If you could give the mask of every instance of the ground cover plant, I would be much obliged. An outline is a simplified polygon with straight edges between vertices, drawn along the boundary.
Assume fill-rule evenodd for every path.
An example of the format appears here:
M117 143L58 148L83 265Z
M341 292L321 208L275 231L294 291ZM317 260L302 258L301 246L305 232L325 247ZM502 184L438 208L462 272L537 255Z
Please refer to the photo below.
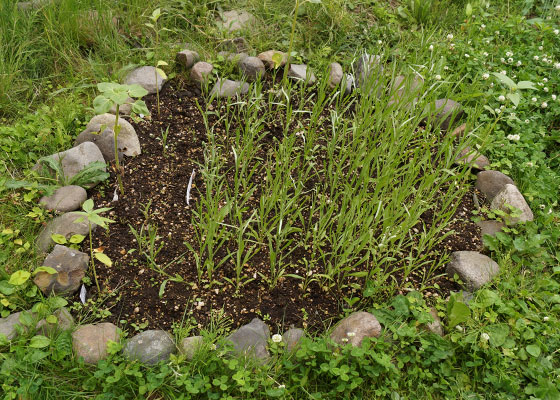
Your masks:
M560 6L553 1L469 2L400 2L360 1L305 3L294 19L293 4L249 2L243 5L264 23L244 34L253 50L294 48L293 60L307 62L322 79L332 58L349 68L362 49L383 56L387 71L379 85L386 88L393 76L420 74L424 80L423 96L416 108L390 106L389 97L345 96L327 89L323 83L308 89L296 84L281 91L271 79L255 83L243 100L217 100L191 86L180 67L168 66L178 74L159 93L145 97L152 118L133 122L143 145L143 155L124 160L123 193L112 203L118 170L112 170L109 182L89 191L96 208L113 207L104 215L116 221L107 231L99 228L91 238L70 238L75 247L84 245L92 255L107 254L113 266L95 265L102 291L96 291L94 276L84 278L89 300L84 304L77 298L43 297L29 279L44 258L33 250L37 231L53 215L35 204L46 188L28 171L39 158L67 148L92 115L97 83L120 80L129 63L154 64L145 54L159 47L156 59L173 60L176 42L187 40L209 59L219 59L217 45L231 36L215 26L214 17L235 5L221 2L141 2L114 3L65 0L30 12L19 12L14 3L0 5L2 43L0 73L2 123L0 137L2 167L0 212L1 316L28 309L53 320L55 310L68 305L79 324L111 319L129 334L151 327L169 329L179 339L200 332L205 344L190 362L182 354L151 367L124 358L120 344L111 344L108 357L92 367L74 359L70 332L47 336L35 331L28 313L19 318L29 330L0 348L0 380L5 398L435 398L559 398L559 327L558 174ZM472 229L475 220L503 218L500 214L476 206L469 169L452 165L461 145L435 130L418 128L424 105L445 95L461 102L467 111L467 140L477 144L495 168L511 176L530 204L536 219L484 238L487 252L500 264L501 275L469 300L456 293L459 283L441 276L449 250L481 248L479 231ZM228 356L223 336L255 315L268 320L274 334L292 325L307 327L310 334L292 354L275 341L270 342L271 359L264 365ZM382 322L383 335L358 348L346 347L334 353L324 330L353 309L368 309ZM432 305L444 320L444 338L424 331ZM158 37L144 24L156 8L162 9ZM236 71L222 56L217 73ZM142 271L128 288L131 271ZM24 187L14 190L17 181L27 180Z

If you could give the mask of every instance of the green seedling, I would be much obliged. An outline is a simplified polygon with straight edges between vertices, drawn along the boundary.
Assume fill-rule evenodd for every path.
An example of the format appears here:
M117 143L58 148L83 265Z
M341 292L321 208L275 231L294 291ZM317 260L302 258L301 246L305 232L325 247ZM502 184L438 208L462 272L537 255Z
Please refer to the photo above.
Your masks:
M152 29L155 33L155 38L154 49L158 50L159 46L159 41L160 31L168 30L165 28L158 28L158 21L161 16L165 14L161 12L161 8L156 8L153 12L149 19L152 21L144 24L144 25ZM155 79L157 84L158 78L158 74L163 80L167 79L167 75L160 67L169 65L166 61L158 60L155 67ZM159 87L156 83L156 91L157 105L158 117L160 114L160 106L159 91ZM148 59L154 58L156 52L150 52L146 55Z
M521 98L520 90L536 90L536 88L532 82L528 81L520 81L516 83L509 77L501 73L495 73L494 71L493 75L510 91L505 96L516 106L518 106Z
M114 149L118 183L121 195L124 191L122 180L122 172L120 166L118 154L118 136L121 128L118 123L119 117L119 108L126 103L128 98L137 98L132 104L132 113L137 114L148 115L149 112L144 101L138 100L149 92L138 84L128 85L109 82L102 82L97 85L98 89L101 93L94 99L93 104L95 112L99 114L107 113L114 105L116 108L115 123L113 128L114 134Z

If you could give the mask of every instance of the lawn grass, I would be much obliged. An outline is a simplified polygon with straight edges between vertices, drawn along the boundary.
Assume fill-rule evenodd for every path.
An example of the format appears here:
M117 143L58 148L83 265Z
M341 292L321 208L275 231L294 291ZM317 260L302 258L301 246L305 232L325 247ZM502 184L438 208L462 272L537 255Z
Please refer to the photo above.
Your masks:
M558 222L560 105L552 95L560 94L559 53L560 49L559 18L555 1L510 1L498 4L472 2L474 18L465 14L466 1L445 3L417 21L399 16L396 5L389 2L328 0L318 4L306 4L297 18L294 61L308 63L322 79L331 60L340 61L347 72L361 51L383 55L391 67L381 86L398 74L421 74L427 89L416 110L390 109L387 99L355 96L351 119L340 109L348 105L322 87L314 97L301 90L306 107L255 89L243 107L226 104L227 113L217 116L240 128L228 133L231 141L223 144L208 125L207 161L200 166L207 190L196 206L194 225L198 233L199 279L208 283L221 264L213 255L226 241L236 241L242 250L229 256L237 265L234 285L243 286L244 247L249 243L265 243L270 257L270 272L264 279L272 289L282 275L282 260L295 246L310 246L311 262L325 262L328 275L319 278L325 286L342 284L369 251L371 297L367 304L388 332L362 349L346 349L336 355L322 337L304 343L293 356L279 352L264 369L230 359L209 347L227 332L228 321L218 319L200 330L209 345L191 363L178 356L168 363L149 368L123 359L116 344L109 359L91 368L72 359L70 335L64 332L43 349L29 347L30 334L2 347L0 377L5 398L39 399L188 398L515 398L560 399L558 350L560 343ZM61 0L36 10L21 12L11 0L0 5L0 241L0 280L5 283L16 269L32 270L43 261L33 248L35 236L50 215L35 206L41 193L36 187L17 192L2 187L6 178L24 178L38 158L68 148L94 112L90 109L97 82L121 79L130 66L168 60L167 72L184 73L173 64L174 54L187 42L205 58L217 61L219 74L232 67L217 59L218 44L233 35L220 32L213 22L218 12L240 6L231 2ZM395 289L390 277L373 268L384 260L402 257L410 242L407 234L439 189L451 187L440 201L449 204L421 241L428 254L453 210L453 200L464 195L464 182L474 181L467 168L450 173L456 150L450 140L436 138L433 132L416 129L424 105L444 96L463 102L473 137L496 169L513 177L535 214L535 221L509 229L486 243L502 270L498 280L479 292L470 305L469 319L454 325L445 301L428 304L415 293L380 302L373 295ZM285 135L275 154L261 165L267 177L266 193L254 213L244 213L242 201L226 211L237 229L232 231L219 223L225 199L243 197L252 190L250 160L255 160L262 119L283 114L285 131L296 122L300 107L312 110L302 129L304 137ZM259 23L244 35L255 53L271 48L286 50L290 41L292 4L285 2L247 1L242 6L256 15ZM31 285L2 296L2 316L31 307L43 298ZM515 81L526 80L539 85L537 91L523 91L518 106L498 98L511 92L497 80L482 74L503 71ZM294 183L311 179L318 173L309 163L317 150L325 153L323 197L309 195ZM447 317L445 339L424 333L420 325L430 304ZM152 31L143 25L157 6L165 12L160 21L163 30L156 48ZM223 180L223 158L235 148L235 185L229 188ZM106 313L101 299L96 306L78 312L79 320L87 323ZM319 129L319 118L331 103L336 106L327 113L332 130L327 135ZM402 268L405 275L425 266L423 258L411 258ZM189 320L175 329L178 339L193 333ZM300 210L305 206L319 215L318 221L306 220ZM305 228L296 235L289 235L297 216ZM332 252L326 257L321 251L321 240L327 240ZM436 143L439 149L435 161L427 150ZM100 18L90 18L90 9L96 9ZM271 116L262 116L258 111L267 107ZM345 165L361 173L348 175ZM272 210L276 219L266 222ZM333 220L338 212L345 220ZM148 61L146 53L157 53Z

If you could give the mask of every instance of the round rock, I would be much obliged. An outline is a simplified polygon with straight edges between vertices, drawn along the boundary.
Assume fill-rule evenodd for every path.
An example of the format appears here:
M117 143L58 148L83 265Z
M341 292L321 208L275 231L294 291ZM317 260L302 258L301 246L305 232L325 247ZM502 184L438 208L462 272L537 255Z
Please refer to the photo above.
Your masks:
M289 69L288 76L293 79L304 82L308 85L312 85L317 80L314 74L308 66L304 64L290 64Z
M54 274L50 274L44 271L40 271L35 275L34 282L45 295L55 294L56 295L71 294L78 289L88 267L89 260L89 256L85 253L57 244L52 251L43 262L42 266L52 267L58 272Z
M118 122L118 126L120 126L120 130L118 138L118 148L125 156L135 156L141 154L141 149L139 140L134 128L130 123L119 116ZM116 117L114 114L107 113L94 116L87 125L85 132L99 132L104 127L109 129L112 131L114 127Z
M209 79L213 68L212 64L205 62L201 61L194 64L191 70L190 74L190 78L193 82L199 86L203 86Z
M219 25L224 29L230 32L241 30L249 26L253 25L256 21L255 17L250 13L246 11L242 10L233 10L222 13L222 21Z
M365 337L379 337L381 333L381 325L373 314L363 311L354 313L340 321L331 334L330 337L336 344L344 346L345 344L349 343L353 346L360 347Z
M298 346L300 341L305 335L304 330L297 328L293 328L288 330L282 335L282 339L284 343L285 347L287 351L291 351L296 350Z
M152 66L142 66L131 71L125 78L124 83L130 85L134 84L138 84L148 91L150 93L155 93L161 90L166 80L162 77L156 72L156 68Z
M280 54L282 58L281 58L280 63L277 67L281 67L287 64L288 55L285 53L278 51L274 50L271 50L260 53L257 57L263 62L266 67L270 69L274 69L276 65L274 60L273 62L273 56L276 54Z
M111 162L115 160L114 137L114 133L112 129L107 128L103 132L99 133L93 132L87 129L79 134L75 141L75 146L76 146L84 142L91 142L96 144L100 150L106 162ZM120 135L119 136L117 150L120 161L123 157L122 146L122 141Z
M343 71L342 67L339 63L335 62L334 62L329 65L329 75L328 84L329 88L333 89L339 86L343 78Z
M498 171L487 170L489 171L482 171L477 174L476 188L484 194L490 203L496 195L505 188L506 184L514 184L513 180L508 176Z
M187 337L182 340L180 344L180 349L181 353L185 355L186 359L190 361L194 358L195 353L199 350L203 343L203 336L194 336L192 337Z
M431 115L423 119L423 124L431 120L432 126L439 126L442 131L447 131L452 123L461 119L464 114L464 112L461 104L451 99L437 99L434 103L427 105L424 111L425 114Z
M57 188L51 196L42 196L39 202L46 210L52 210L63 213L64 212L73 211L79 209L82 204L87 198L87 193L85 189L79 186L73 185Z
M377 86L378 78L383 72L384 69L381 63L381 57L378 55L370 55L365 53L360 57L359 57L356 63L356 83L358 87L363 88L369 85L373 85L373 89ZM369 81L372 80L375 79L375 84Z
M176 58L177 63L181 65L185 68L191 68L194 64L200 60L200 57L198 53L194 51L188 50L184 50L182 51L177 53Z
M483 170L490 165L488 158L469 146L467 146L459 152L454 162L459 165L467 165L479 170Z
M85 217L75 213L66 213L55 218L48 223L38 236L37 241L37 246L40 251L46 253L54 243L51 236L54 234L59 234L63 236L68 240L72 236L77 234L86 236L89 232L89 224ZM92 229L95 229L97 225L92 222ZM79 218L83 221L78 222Z
M22 314L26 314L36 319L36 315L30 311L23 311L21 312L17 312L8 316L4 318L0 318L0 335L4 335L8 340L12 340L18 336L21 332L25 332L29 329L25 325L21 323L20 318Z
M475 251L458 251L452 253L447 268L447 274L453 277L456 273L464 284L466 289L471 292L476 290L490 282L493 277L499 273L499 267L497 263L488 257Z
M109 341L118 342L119 340L119 334L118 329L113 323L100 323L98 324L92 324L84 325L77 329L72 335L74 352L77 358L83 357L85 363L90 364L96 364L98 361L106 358L108 354L107 347Z
M515 185L510 184L506 184L504 188L494 197L491 203L490 208L494 210L498 209L508 214L505 218L508 225L511 225L528 221L532 221L534 217L532 212L524 197ZM512 207L520 210L521 214L515 217L511 216L511 212L510 207Z
M262 61L257 57L248 57L241 59L238 65L239 69L243 76L245 76L248 81L253 81L258 79L264 76L265 72L265 67Z
M270 329L264 322L257 318L254 318L250 323L243 326L229 336L226 340L233 344L234 351L238 354L255 357L255 358L263 360L267 359L269 356L267 348L267 343L270 336Z
M437 313L437 309L431 308L430 313L433 318L433 322L427 324L426 327L429 331L440 336L444 336L444 331L443 327L441 323L441 320Z
M152 365L164 360L168 360L171 354L175 353L177 349L173 340L168 332L161 330L148 330L139 334L128 340L123 350L123 354L128 358L138 360L146 364Z
M221 98L233 97L233 96L245 94L249 91L249 85L245 82L234 81L227 79L218 79L210 93L211 96L215 95L216 97Z
M46 336L50 336L57 332L68 330L72 329L74 325L74 320L72 316L68 310L64 307L55 311L53 314L56 318L56 322L52 323L47 322L46 319L43 319L38 322L36 326L37 333Z

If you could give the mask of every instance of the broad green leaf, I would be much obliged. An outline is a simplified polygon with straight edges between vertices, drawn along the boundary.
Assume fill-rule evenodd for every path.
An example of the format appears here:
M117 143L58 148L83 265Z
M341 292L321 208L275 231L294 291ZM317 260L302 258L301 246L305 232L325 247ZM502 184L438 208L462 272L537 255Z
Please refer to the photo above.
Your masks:
M45 272L51 275L56 274L57 272L54 268L46 266L40 266L34 270L33 275L35 275L40 272Z
M23 325L27 327L29 327L34 324L34 319L32 315L29 312L25 311L19 315L19 322Z
M138 84L128 85L128 95L131 97L135 98L139 98L143 97L148 94L148 91L144 88Z
M132 112L135 114L149 115L150 114L144 101L140 100L136 100L132 105Z
M533 83L529 81L521 81L517 83L517 87L520 89L529 89L536 90L536 89Z
M532 344L534 345L527 345L525 349L526 349L527 353L536 358L540 356L541 352L540 346Z
M102 83L98 83L97 87L99 91L104 93L107 92L113 91L115 88L115 84L110 82L100 82Z
M466 15L468 18L472 15L472 11L473 11L471 3L467 3L466 8Z
M108 98L103 95L99 95L94 99L93 104L94 109L96 113L101 114L107 113L110 109L112 105L112 102Z
M463 303L458 301L454 301L452 306L448 314L448 323L450 328L454 327L468 320L470 317L471 312L467 305Z
M106 228L108 223L110 223L114 222L114 221L96 214L91 214L88 216L88 220L93 223L103 228Z
M52 315L48 315L45 319L47 323L52 324L56 324L58 320L58 319L55 315L51 314Z
M515 82L505 75L500 73L493 72L493 75L497 77L500 81L502 83L506 85L509 89L513 89L518 87L517 86L515 83Z
M112 266L112 262L110 258L106 255L103 253L95 253L95 258L107 266L110 267Z
M162 69L158 68L156 68L156 72L164 79L167 79L167 75L166 74Z
M27 271L21 270L19 270L11 274L9 281L10 284L17 286L24 284L29 278L31 275L31 273Z
M46 347L50 345L51 341L48 337L41 335L37 335L33 337L32 337L30 341L29 347L36 348L42 348Z
M158 8L154 10L152 14L152 18L153 18L157 20L161 15L161 8Z
M107 95L111 101L115 104L121 105L125 104L129 97L127 93L125 92L112 92L114 93L107 94Z
M81 243L85 238L85 235L75 234L70 237L69 242L75 244Z
M145 23L144 25L152 29L154 29L154 25L151 23Z
M495 347L502 346L505 342L508 335L510 331L509 327L505 324L495 324L497 325L492 325L486 328L486 330L490 338L490 344Z
M49 297L47 300L49 305L51 309L58 309L64 307L68 305L68 301L65 299L61 297L56 296L54 297Z
M505 96L510 99L515 106L518 106L520 99L520 94L517 92L513 92L515 93L509 93Z
M63 245L67 243L66 237L64 235L58 234L52 234L51 237L52 239L55 243Z
M0 293L4 294L4 295L8 296L14 293L16 290L13 285L9 284L8 281L4 280L0 281Z
M162 66L168 66L168 63L164 61L160 60L157 63L156 67L157 65L157 67Z
M82 205L82 209L88 213L92 211L93 209L94 204L92 199L87 199Z
M273 54L271 58L275 65L274 68L276 69L282 64L283 58L282 54L277 52Z

